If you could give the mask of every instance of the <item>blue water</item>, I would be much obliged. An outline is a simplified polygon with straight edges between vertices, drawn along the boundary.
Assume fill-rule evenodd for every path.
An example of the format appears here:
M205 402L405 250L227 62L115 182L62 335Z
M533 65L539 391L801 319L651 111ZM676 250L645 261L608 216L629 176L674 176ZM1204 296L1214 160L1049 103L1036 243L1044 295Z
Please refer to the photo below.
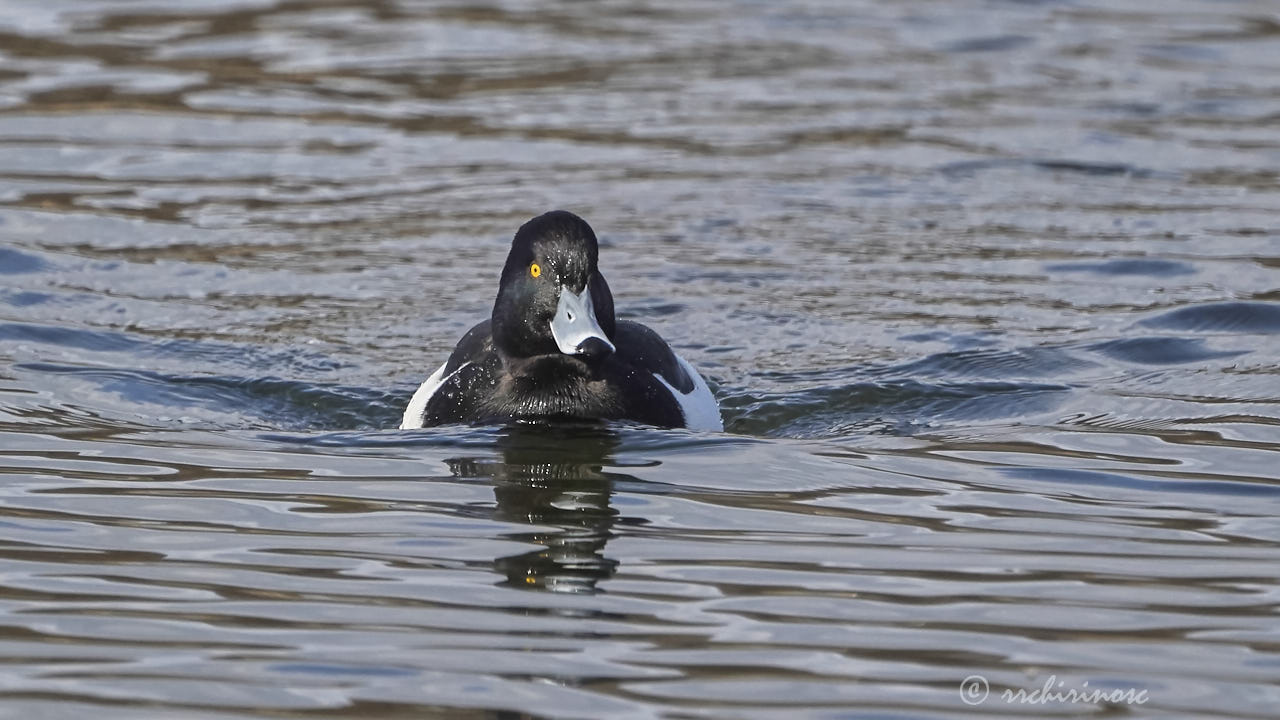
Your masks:
M1139 3L493 4L203 2L179 7L97 0L0 7L0 717L629 717L944 718L1055 714L1267 718L1280 701L1275 605L1279 595L1280 197L1276 34L1266 4L1185 2L1155 9ZM707 377L723 409L726 433L664 431L628 424L394 429L411 393L490 306L510 236L523 220L560 206L594 225L619 314L655 327ZM1147 692L1143 704L1002 699L1046 684Z

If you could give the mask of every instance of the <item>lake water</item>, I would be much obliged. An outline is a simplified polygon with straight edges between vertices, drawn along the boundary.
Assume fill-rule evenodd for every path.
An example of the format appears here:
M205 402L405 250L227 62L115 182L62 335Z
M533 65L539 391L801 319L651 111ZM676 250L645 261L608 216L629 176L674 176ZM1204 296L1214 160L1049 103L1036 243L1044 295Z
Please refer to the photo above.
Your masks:
M1276 717L1280 685L1280 17L1273 2L758 2L536 3L44 0L0 5L0 718L483 717L646 718L927 718L1086 714L1143 717ZM488 314L511 235L522 221L551 208L573 209L595 226L620 315L653 325L709 379L724 410L724 435L622 427L394 430L405 401L469 326ZM1047 685L1055 692L1124 691L1128 700L1030 696Z

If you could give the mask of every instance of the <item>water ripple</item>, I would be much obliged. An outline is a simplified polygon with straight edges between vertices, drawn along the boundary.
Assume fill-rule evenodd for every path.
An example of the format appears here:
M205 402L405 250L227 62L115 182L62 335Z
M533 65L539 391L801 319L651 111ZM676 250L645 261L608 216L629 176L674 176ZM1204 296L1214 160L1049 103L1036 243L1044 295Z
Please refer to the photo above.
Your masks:
M0 716L121 718L228 717L980 717L1032 713L1257 718L1275 715L1277 568L1277 230L1277 23L1250 3L877 2L443 5L433 2L0 3L0 592ZM712 381L729 433L662 431L625 424L393 429L412 390L490 308L512 231L531 215L560 206L584 215L601 236L601 263L622 312L652 325ZM1147 704L1005 704L1001 691L1034 690L1052 677L1070 687L1143 689ZM991 683L984 705L965 705L959 682L975 674Z

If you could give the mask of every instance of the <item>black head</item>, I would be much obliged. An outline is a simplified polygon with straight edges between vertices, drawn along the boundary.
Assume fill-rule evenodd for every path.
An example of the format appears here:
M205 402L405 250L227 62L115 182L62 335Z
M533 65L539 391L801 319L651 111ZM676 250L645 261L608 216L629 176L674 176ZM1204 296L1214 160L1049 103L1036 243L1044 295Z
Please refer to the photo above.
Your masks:
M552 211L526 222L516 233L501 278L491 324L495 345L507 356L520 358L557 353L572 355L590 364L613 352L612 340L615 328L612 295L597 267L598 249L595 234L585 221L568 211Z

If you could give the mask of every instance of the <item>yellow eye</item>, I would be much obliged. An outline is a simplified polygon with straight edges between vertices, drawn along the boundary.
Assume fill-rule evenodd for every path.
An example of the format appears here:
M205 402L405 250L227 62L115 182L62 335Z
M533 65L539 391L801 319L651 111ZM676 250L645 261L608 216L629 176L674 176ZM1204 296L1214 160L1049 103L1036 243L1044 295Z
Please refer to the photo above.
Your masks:
M532 277L536 278L540 276L541 272L541 268L539 264L533 263L530 267L530 273Z

